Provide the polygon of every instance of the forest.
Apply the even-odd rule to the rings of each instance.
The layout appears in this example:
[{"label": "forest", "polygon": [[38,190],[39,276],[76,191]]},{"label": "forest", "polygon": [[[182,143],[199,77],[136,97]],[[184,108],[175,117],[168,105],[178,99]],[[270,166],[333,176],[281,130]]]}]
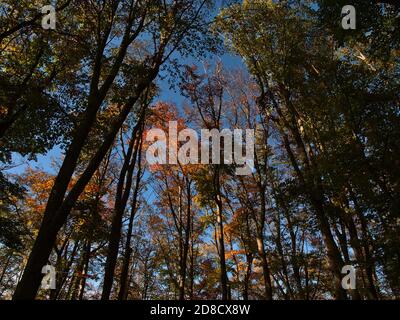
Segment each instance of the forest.
[{"label": "forest", "polygon": [[[54,10],[41,11],[51,0],[2,0],[0,4],[0,300],[400,300],[400,8],[399,1],[343,0],[58,0]],[[206,155],[184,146],[190,133],[225,131],[244,132],[232,158],[232,141],[221,135],[218,149],[206,143]],[[164,145],[165,163],[148,162],[149,151],[162,144],[154,132],[174,139],[171,122],[181,134],[175,143]],[[343,28],[343,6],[354,5],[356,28]],[[238,174],[241,165],[236,150],[251,158],[248,174]],[[253,144],[249,145],[245,132],[253,132]],[[353,276],[350,287],[343,284],[345,276]],[[179,148],[179,160],[173,149]],[[55,17],[53,25],[45,24]],[[153,154],[160,157],[161,148]]]}]

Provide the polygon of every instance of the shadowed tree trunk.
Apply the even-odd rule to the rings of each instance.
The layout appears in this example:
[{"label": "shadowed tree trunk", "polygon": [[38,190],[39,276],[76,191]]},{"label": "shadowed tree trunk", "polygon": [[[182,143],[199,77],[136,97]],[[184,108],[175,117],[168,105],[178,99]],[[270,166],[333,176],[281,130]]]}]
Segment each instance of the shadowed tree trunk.
[{"label": "shadowed tree trunk", "polygon": [[[43,220],[21,279],[17,286],[13,296],[14,300],[34,299],[42,278],[41,269],[46,263],[56,239],[58,232],[65,223],[74,204],[105,156],[112,144],[119,129],[123,123],[137,100],[144,90],[151,83],[158,73],[159,67],[162,61],[160,56],[155,67],[147,76],[143,82],[139,83],[132,97],[128,100],[120,114],[116,117],[97,152],[82,175],[66,198],[67,189],[77,165],[78,160],[87,138],[95,121],[97,112],[102,104],[119,71],[129,46],[139,34],[143,27],[145,15],[142,17],[142,21],[132,36],[131,29],[133,22],[133,14],[127,27],[112,69],[99,89],[103,57],[113,25],[108,25],[99,43],[94,64],[87,106],[81,121],[76,129],[71,143],[67,151],[62,165],[52,188],[45,210]],[[112,7],[112,12],[111,16],[115,16],[120,1],[115,1]]]},{"label": "shadowed tree trunk", "polygon": [[187,269],[187,264],[189,248],[191,233],[192,218],[191,205],[192,197],[191,192],[191,181],[186,177],[184,177],[186,184],[187,207],[186,210],[186,222],[183,226],[185,233],[183,241],[183,249],[180,266],[180,275],[181,281],[180,285],[179,300],[185,300],[185,289]]},{"label": "shadowed tree trunk", "polygon": [[128,284],[130,261],[132,253],[131,243],[133,228],[134,219],[138,209],[138,195],[140,188],[140,183],[142,176],[142,168],[141,164],[142,156],[142,144],[143,142],[141,138],[139,149],[138,160],[138,169],[136,175],[135,189],[134,190],[133,197],[131,205],[131,212],[129,220],[128,231],[125,246],[124,256],[123,260],[123,264],[120,279],[120,287],[118,297],[119,300],[126,300],[128,295]]},{"label": "shadowed tree trunk", "polygon": [[220,183],[219,179],[220,179],[219,172],[220,168],[216,166],[213,180],[214,178],[214,189],[216,193],[215,197],[215,201],[217,208],[217,226],[218,230],[217,235],[218,251],[220,262],[220,269],[221,267],[220,276],[221,286],[222,300],[228,300],[229,296],[228,289],[228,281],[226,264],[225,253],[224,229],[223,214],[223,210],[222,197],[220,187]]},{"label": "shadowed tree trunk", "polygon": [[273,298],[271,275],[266,253],[264,241],[264,233],[266,213],[266,205],[265,190],[265,186],[259,184],[260,204],[260,211],[259,216],[256,222],[256,238],[258,254],[261,262],[263,273],[264,286],[265,300],[272,300]]},{"label": "shadowed tree trunk", "polygon": [[[141,137],[143,129],[144,115],[144,111],[139,122],[132,131],[129,145],[120,174],[117,186],[116,198],[115,199],[114,213],[112,221],[111,230],[109,237],[109,243],[104,276],[102,296],[102,300],[109,300],[112,288],[114,277],[115,267],[117,262],[119,247],[121,236],[122,222],[128,200],[130,196],[132,186],[133,174],[136,166],[139,150],[141,143]],[[147,105],[142,108],[146,109]]]},{"label": "shadowed tree trunk", "polygon": [[91,244],[90,240],[87,240],[87,242],[85,245],[84,253],[83,262],[84,267],[82,271],[82,275],[79,284],[79,289],[78,298],[79,300],[83,300],[83,298],[86,286],[88,274],[89,265],[90,261],[91,248]]},{"label": "shadowed tree trunk", "polygon": [[[280,92],[289,112],[290,121],[287,120],[280,106],[268,85],[260,83],[260,88],[262,92],[259,102],[261,105],[261,110],[269,110],[265,104],[269,100],[272,104],[279,117],[268,115],[277,126],[281,136],[289,160],[304,191],[308,197],[310,203],[314,209],[324,243],[326,247],[329,264],[329,268],[333,277],[333,281],[334,295],[336,299],[343,300],[347,300],[347,295],[341,284],[342,275],[341,270],[344,264],[342,257],[332,234],[326,209],[322,186],[320,182],[320,178],[312,172],[312,166],[311,157],[308,153],[297,125],[296,118],[297,113],[288,96],[287,90],[281,84]],[[304,167],[304,169],[300,169],[299,163],[292,149],[290,140],[287,131],[291,132]],[[310,176],[306,180],[304,171]]]}]

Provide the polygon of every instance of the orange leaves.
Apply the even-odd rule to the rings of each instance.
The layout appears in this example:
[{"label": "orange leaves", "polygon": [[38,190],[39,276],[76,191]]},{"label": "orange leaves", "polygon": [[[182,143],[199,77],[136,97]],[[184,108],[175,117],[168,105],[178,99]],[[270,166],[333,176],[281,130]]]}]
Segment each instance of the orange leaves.
[{"label": "orange leaves", "polygon": [[25,200],[27,205],[29,206],[32,211],[40,213],[44,211],[46,202],[49,194],[54,183],[54,176],[51,175],[40,170],[33,170],[32,168],[28,168],[23,175],[19,178],[19,182],[23,185],[29,190],[28,195]]},{"label": "orange leaves", "polygon": [[247,252],[243,249],[239,249],[241,250],[234,250],[226,251],[225,254],[225,259],[231,259],[235,258],[236,255],[245,255],[246,253]]},{"label": "orange leaves", "polygon": [[[44,212],[47,201],[50,193],[54,184],[55,176],[44,171],[39,169],[34,169],[30,167],[25,170],[24,174],[20,176],[18,180],[20,184],[27,188],[28,191],[24,201],[29,210],[36,213],[40,213]],[[100,193],[100,187],[95,181],[91,181],[86,187],[79,200],[83,200],[87,198],[94,198],[96,194]],[[77,181],[77,177],[74,177],[68,186],[68,190],[71,190]]]},{"label": "orange leaves", "polygon": [[[155,164],[153,162],[150,167],[151,171],[156,172],[163,171],[165,176],[165,174],[170,175],[172,171],[180,171],[185,176],[192,173],[199,166],[195,165],[182,164],[178,158],[178,152],[182,146],[188,142],[188,140],[185,141],[180,135],[188,126],[185,119],[184,119],[178,115],[177,107],[172,104],[161,102],[159,102],[150,109],[149,115],[143,137],[144,145],[144,149],[158,159]],[[190,140],[189,135],[185,138]]]},{"label": "orange leaves", "polygon": [[156,226],[160,226],[158,225],[162,224],[162,220],[159,216],[155,215],[151,215],[149,218],[149,224],[153,226],[153,227]]},{"label": "orange leaves", "polygon": [[150,109],[150,115],[147,120],[147,125],[151,128],[156,127],[165,131],[166,133],[168,130],[168,126],[170,121],[178,121],[178,129],[179,125],[183,125],[183,119],[178,120],[178,116],[177,109],[175,105],[163,102],[159,102]]}]

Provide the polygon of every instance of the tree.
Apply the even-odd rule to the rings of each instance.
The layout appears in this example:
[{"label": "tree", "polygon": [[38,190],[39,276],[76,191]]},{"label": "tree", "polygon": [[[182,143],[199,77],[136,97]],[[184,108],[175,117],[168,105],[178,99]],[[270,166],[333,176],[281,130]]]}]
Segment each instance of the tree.
[{"label": "tree", "polygon": [[[79,87],[86,80],[79,71],[83,64],[83,60],[89,53],[88,43],[79,31],[73,36],[69,35],[69,30],[76,27],[76,23],[67,18],[77,9],[70,0],[59,4],[57,18],[64,26],[63,30],[48,31],[43,29],[40,24],[42,15],[40,11],[41,7],[37,0],[29,3],[18,1],[6,1],[2,15],[2,22],[0,38],[0,50],[2,57],[0,76],[0,143],[2,147],[1,161],[10,161],[11,153],[16,152],[34,158],[36,154],[44,153],[62,141],[63,134],[71,130],[74,120],[73,112],[76,111],[76,101],[84,97],[75,95],[81,94]],[[64,51],[65,47],[69,47],[68,53]]]},{"label": "tree", "polygon": [[[86,106],[78,124],[74,131],[71,142],[66,152],[65,157],[48,200],[41,228],[21,280],[15,291],[14,299],[25,299],[34,297],[40,283],[40,270],[51,251],[57,233],[65,222],[73,205],[90,179],[112,144],[118,131],[135,104],[144,91],[155,79],[162,65],[176,50],[185,48],[186,38],[189,34],[201,35],[205,27],[201,27],[207,1],[196,1],[175,2],[165,6],[159,6],[158,1],[148,1],[144,3],[133,1],[106,1],[103,9],[94,4],[84,3],[81,8],[88,15],[82,20],[95,44],[94,55],[90,60],[92,70]],[[121,110],[112,121],[102,143],[85,170],[71,191],[66,197],[67,187],[76,167],[77,161],[95,120],[97,112],[109,97],[110,91],[121,71],[124,78],[125,88],[134,87],[128,98],[121,104]],[[126,61],[128,50],[134,43],[139,45],[138,36],[148,32],[151,36],[155,47],[153,53],[145,53],[145,58],[132,59],[137,63],[130,64]],[[116,50],[109,50],[110,45],[115,45],[115,41],[109,42],[110,36],[121,34]],[[115,56],[104,59],[106,52],[115,52]],[[126,67],[131,73],[122,73]],[[93,23],[98,27],[90,28]]]},{"label": "tree", "polygon": [[[355,46],[351,43],[341,47],[329,30],[321,27],[315,17],[324,11],[315,10],[308,2],[278,4],[247,1],[241,5],[233,6],[221,14],[221,19],[218,25],[220,29],[229,39],[232,49],[244,57],[250,71],[258,82],[260,94],[258,102],[267,119],[276,129],[281,137],[281,142],[287,157],[302,189],[314,211],[326,246],[331,272],[334,276],[334,286],[335,296],[340,299],[347,298],[340,284],[340,269],[346,260],[348,264],[347,251],[348,242],[345,238],[348,230],[351,245],[358,254],[357,260],[363,264],[369,279],[373,278],[370,258],[362,257],[358,233],[353,217],[343,222],[345,207],[338,208],[334,201],[339,190],[345,190],[343,171],[349,160],[343,153],[343,160],[339,174],[343,179],[332,184],[328,183],[326,170],[321,160],[334,151],[327,146],[337,145],[334,140],[338,141],[337,128],[343,128],[356,118],[363,122],[362,110],[378,96],[382,108],[392,114],[393,101],[397,99],[390,87],[384,94],[379,87],[371,84],[381,81],[377,70],[360,49],[362,44],[358,42]],[[369,177],[374,180],[390,202],[389,191],[371,165],[366,164]],[[351,82],[354,89],[355,78],[346,82],[340,73],[356,75],[366,80],[351,93],[345,85]],[[342,141],[341,146],[345,145],[361,132],[360,129],[341,136],[346,142]],[[368,297],[376,297],[376,291],[370,280],[366,290]],[[358,163],[365,161],[366,157],[362,152],[358,157]],[[344,227],[343,232],[338,231],[336,223],[343,223]],[[388,63],[385,68],[390,74],[394,64]],[[357,149],[361,148],[360,141],[364,139],[359,136],[356,140]],[[351,121],[346,109],[351,104]],[[356,93],[362,91],[368,102]],[[358,298],[358,291],[353,291],[353,298]],[[249,30],[263,30],[262,33],[253,33]],[[361,108],[355,111],[354,103]],[[338,51],[342,52],[341,56],[336,56]],[[338,159],[337,155],[330,159]],[[364,219],[361,214],[358,218]]]}]

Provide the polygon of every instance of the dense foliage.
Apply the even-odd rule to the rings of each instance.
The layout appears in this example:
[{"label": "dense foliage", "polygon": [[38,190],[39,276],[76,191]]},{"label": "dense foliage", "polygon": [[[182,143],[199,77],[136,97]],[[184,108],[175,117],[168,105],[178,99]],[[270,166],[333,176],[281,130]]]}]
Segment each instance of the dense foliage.
[{"label": "dense foliage", "polygon": [[[390,1],[351,1],[357,10],[357,30],[342,30],[340,9],[350,1],[310,0],[260,0],[227,1],[189,0],[144,0],[58,1],[56,30],[46,30],[41,27],[43,1],[4,0],[0,6],[0,299],[9,299],[255,299],[400,299],[400,7]],[[181,164],[151,165],[146,161],[147,133],[155,127],[169,133],[170,121],[176,121],[178,129],[253,129],[255,133],[254,167],[250,175],[235,175],[236,164]],[[56,290],[41,290],[42,267],[50,263],[57,269]],[[342,266],[351,265],[356,269],[356,289],[345,290],[342,285]]]}]

